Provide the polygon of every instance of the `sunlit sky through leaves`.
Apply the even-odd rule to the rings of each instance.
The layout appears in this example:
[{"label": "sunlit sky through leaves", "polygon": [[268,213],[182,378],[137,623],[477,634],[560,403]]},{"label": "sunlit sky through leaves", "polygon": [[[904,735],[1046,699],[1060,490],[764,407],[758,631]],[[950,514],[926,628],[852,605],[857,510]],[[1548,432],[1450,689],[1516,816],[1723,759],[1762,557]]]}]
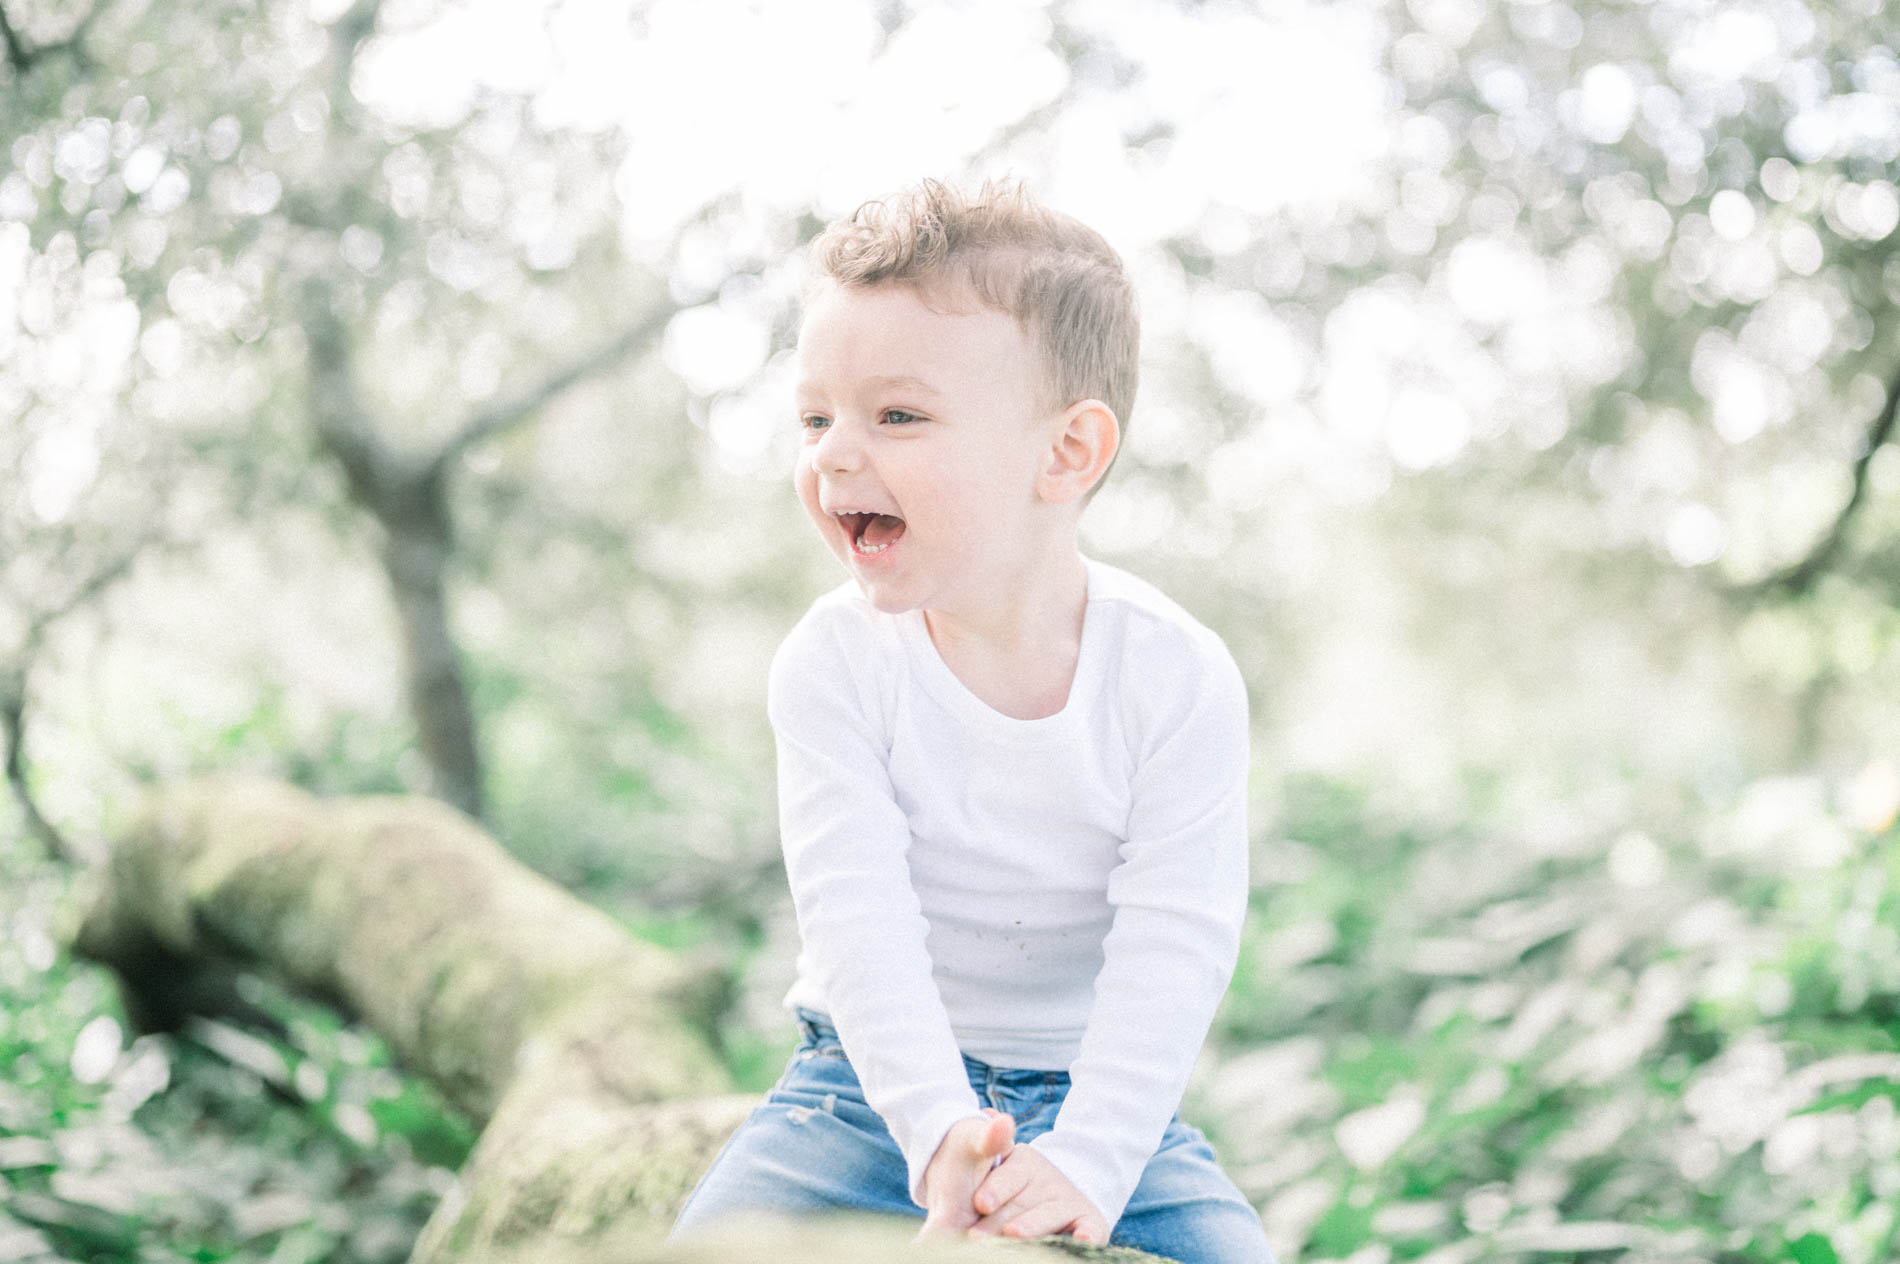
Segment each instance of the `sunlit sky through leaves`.
[{"label": "sunlit sky through leaves", "polygon": [[[1571,566],[1644,583],[1745,586],[1786,567],[1827,536],[1892,375],[1900,222],[1900,62],[1883,12],[1860,1],[1348,0],[1267,5],[1056,0],[881,5],[867,0],[590,2],[386,0],[337,92],[338,0],[290,1],[164,22],[140,10],[98,30],[93,65],[48,61],[0,169],[0,420],[23,494],[0,506],[22,539],[5,578],[21,590],[70,571],[53,540],[148,504],[185,540],[217,533],[222,449],[256,504],[318,504],[345,525],[344,496],[283,453],[309,454],[311,286],[349,328],[349,378],[388,444],[411,456],[651,313],[634,353],[466,452],[454,510],[474,539],[518,540],[506,497],[600,514],[615,541],[638,518],[642,568],[683,584],[733,588],[767,550],[707,543],[788,511],[790,359],[801,232],[919,177],[1021,176],[1038,197],[1100,228],[1128,260],[1142,307],[1145,360],[1125,457],[1084,518],[1084,547],[1105,558],[1156,558],[1246,604],[1280,602],[1311,619],[1308,671],[1282,701],[1291,743],[1341,762],[1377,738],[1428,764],[1519,747],[1526,684],[1562,680],[1580,715],[1538,714],[1580,748],[1597,720],[1670,759],[1715,712],[1650,700],[1654,721],[1589,698],[1626,680],[1648,632],[1587,630],[1552,604]],[[1733,638],[1747,669],[1787,683],[1837,664],[1845,681],[1880,664],[1877,630],[1842,645],[1759,618]],[[1868,461],[1853,553],[1868,559],[1893,538],[1900,447]],[[1507,646],[1543,641],[1561,673],[1525,653],[1517,682],[1480,698],[1447,663],[1469,648],[1471,680],[1495,681]],[[1503,602],[1528,633],[1450,630]],[[28,41],[59,38],[50,13],[25,5]],[[151,476],[162,457],[194,491]],[[1289,648],[1260,636],[1258,669]],[[748,681],[714,663],[691,679]],[[665,497],[639,481],[665,467]]]},{"label": "sunlit sky through leaves", "polygon": [[[622,6],[570,2],[542,14],[529,5],[484,2],[443,9],[378,41],[355,85],[361,98],[394,120],[439,127],[462,117],[481,87],[536,92],[536,117],[544,126],[619,127],[629,147],[617,180],[629,248],[653,250],[694,210],[722,192],[740,190],[755,215],[844,214],[859,202],[927,175],[957,174],[1001,130],[1058,96],[1072,70],[1055,48],[1044,4],[1009,1],[926,8],[886,39],[871,6],[852,0],[777,5],[723,0],[662,0],[631,20]],[[1096,3],[1070,16],[1146,68],[1138,91],[1082,95],[1050,123],[1033,172],[994,163],[987,173],[1027,175],[1037,196],[1098,226],[1135,264],[1163,238],[1230,220],[1243,235],[1247,218],[1295,207],[1324,208],[1359,196],[1391,140],[1378,25],[1360,5],[1286,5],[1262,14]],[[711,440],[740,469],[777,461],[771,444],[782,419],[783,372],[754,380],[769,347],[760,314],[730,308],[686,313],[668,332],[667,362],[695,390],[709,395],[751,383],[747,396],[714,406]],[[1149,288],[1150,326],[1186,320],[1211,337],[1217,359],[1256,398],[1284,401],[1305,377],[1302,352],[1251,295],[1174,314],[1165,293]],[[1399,449],[1400,459],[1427,465],[1459,446],[1466,424],[1457,407],[1436,396],[1422,401],[1429,424]],[[1166,123],[1176,138],[1158,154],[1129,150],[1128,132]]]},{"label": "sunlit sky through leaves", "polygon": [[[1884,241],[1900,226],[1900,193],[1883,173],[1900,153],[1900,67],[1877,42],[1849,66],[1822,59],[1816,13],[1801,5],[1659,3],[1635,14],[1549,3],[1510,5],[1497,54],[1472,51],[1494,10],[1470,0],[1222,6],[996,0],[925,6],[888,29],[865,0],[662,0],[652,4],[392,1],[357,61],[353,93],[394,129],[440,130],[469,121],[483,93],[527,94],[537,126],[616,136],[623,159],[609,176],[626,251],[666,269],[682,294],[718,290],[732,260],[673,235],[714,198],[736,195],[748,225],[782,224],[809,210],[827,218],[923,175],[1020,174],[1039,197],[1098,226],[1128,257],[1142,297],[1150,358],[1174,340],[1196,345],[1262,434],[1242,434],[1207,491],[1233,509],[1258,499],[1235,469],[1285,470],[1336,502],[1364,503],[1405,472],[1439,469],[1506,433],[1539,450],[1563,439],[1577,405],[1647,357],[1618,286],[1633,264],[1663,269],[1658,303],[1753,306],[1746,321],[1711,322],[1693,338],[1694,424],[1739,448],[1830,405],[1821,373],[1865,321],[1828,262],[1833,244]],[[0,352],[30,333],[19,380],[50,402],[24,467],[35,517],[61,521],[95,478],[94,421],[136,352],[163,377],[189,362],[183,330],[253,339],[263,325],[240,272],[185,263],[164,288],[173,319],[138,314],[102,275],[74,285],[81,255],[68,235],[33,249],[16,224],[0,226]],[[227,113],[191,142],[226,168],[195,189],[161,142],[99,116],[18,141],[0,188],[0,220],[30,221],[56,183],[63,203],[116,180],[147,215],[127,227],[126,260],[139,266],[165,249],[167,215],[206,197],[239,216],[269,216],[285,194],[281,177],[254,157],[324,127],[322,93],[301,92],[253,138]],[[722,464],[761,477],[783,465],[785,370],[767,359],[773,307],[754,290],[680,315],[664,338],[665,364],[708,405],[701,419]],[[1645,508],[1643,530],[1678,563],[1760,569],[1780,545],[1750,536],[1734,503],[1718,503],[1700,443],[1663,445],[1688,473],[1657,473],[1677,502]],[[527,264],[552,278],[573,261],[574,238],[540,171],[509,165],[506,130],[471,142],[496,150],[499,173],[459,172],[463,205],[506,223]],[[1200,405],[1151,375],[1131,441],[1137,454],[1174,462],[1208,455],[1186,416]],[[1191,239],[1217,259],[1251,250],[1268,224],[1285,244],[1242,284],[1188,285],[1169,244]],[[1563,234],[1535,231],[1533,161],[1580,173],[1570,208],[1588,217]],[[455,291],[479,289],[495,261],[446,230],[429,237],[427,270]],[[1770,154],[1715,140],[1753,93],[1786,116]],[[418,151],[402,146],[381,165],[391,211],[419,215],[429,182]],[[1095,517],[1107,540],[1152,528],[1138,489],[1111,488]],[[343,262],[365,275],[390,266],[379,234],[355,224],[338,241]],[[1357,267],[1372,275],[1286,303],[1304,269]],[[501,388],[495,355],[473,349],[460,388],[476,400]],[[1661,181],[1599,155],[1635,143],[1666,159]],[[1812,532],[1839,475],[1801,474],[1822,498],[1787,528]],[[1483,185],[1452,169],[1464,147],[1495,170]],[[1602,32],[1635,22],[1660,56]],[[1463,125],[1433,106],[1456,99],[1482,111]],[[1860,163],[1849,180],[1798,164]],[[334,21],[337,0],[314,0],[311,17]],[[1624,486],[1639,482],[1633,458],[1614,464]]]},{"label": "sunlit sky through leaves", "polygon": [[[736,0],[662,0],[631,18],[623,6],[577,2],[551,6],[477,0],[407,25],[393,12],[355,84],[360,97],[396,121],[445,126],[464,117],[480,87],[534,92],[543,126],[622,127],[631,145],[622,180],[630,239],[656,241],[712,195],[736,187],[769,206],[836,213],[925,173],[951,173],[996,132],[1060,92],[1071,70],[1052,47],[1046,5],[1018,0],[926,8],[888,38],[861,0],[766,4]],[[1122,246],[1134,247],[1192,225],[1209,201],[1255,213],[1348,195],[1387,143],[1378,25],[1353,5],[1277,5],[1272,16],[1102,4],[1081,7],[1075,17],[1149,69],[1138,91],[1062,117],[1043,194],[1049,200],[1082,209]],[[1163,164],[1136,177],[1122,155],[1127,124],[1142,117],[1174,121],[1181,137]]]}]

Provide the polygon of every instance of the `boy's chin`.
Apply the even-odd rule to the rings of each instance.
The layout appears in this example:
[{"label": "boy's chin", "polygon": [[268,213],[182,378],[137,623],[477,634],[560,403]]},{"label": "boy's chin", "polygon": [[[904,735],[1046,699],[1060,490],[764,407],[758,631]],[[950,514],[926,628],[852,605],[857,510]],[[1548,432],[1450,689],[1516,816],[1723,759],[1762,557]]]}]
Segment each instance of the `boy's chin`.
[{"label": "boy's chin", "polygon": [[918,607],[919,603],[912,597],[895,589],[892,585],[875,581],[867,581],[863,576],[855,576],[855,581],[860,593],[872,607],[882,613],[894,615],[906,613]]},{"label": "boy's chin", "polygon": [[911,585],[898,582],[887,576],[867,575],[852,566],[851,577],[858,591],[868,604],[881,613],[892,615],[904,614],[920,607],[923,603]]}]

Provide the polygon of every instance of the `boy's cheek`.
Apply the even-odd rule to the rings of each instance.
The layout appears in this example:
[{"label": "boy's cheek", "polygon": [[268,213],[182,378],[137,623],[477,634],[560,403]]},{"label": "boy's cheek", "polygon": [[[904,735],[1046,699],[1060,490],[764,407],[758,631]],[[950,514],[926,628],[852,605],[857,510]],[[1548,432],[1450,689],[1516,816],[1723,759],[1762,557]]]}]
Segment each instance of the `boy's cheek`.
[{"label": "boy's cheek", "polygon": [[811,472],[808,459],[801,455],[800,461],[794,470],[794,488],[800,502],[814,526],[820,526],[822,514],[818,501],[816,481]]}]

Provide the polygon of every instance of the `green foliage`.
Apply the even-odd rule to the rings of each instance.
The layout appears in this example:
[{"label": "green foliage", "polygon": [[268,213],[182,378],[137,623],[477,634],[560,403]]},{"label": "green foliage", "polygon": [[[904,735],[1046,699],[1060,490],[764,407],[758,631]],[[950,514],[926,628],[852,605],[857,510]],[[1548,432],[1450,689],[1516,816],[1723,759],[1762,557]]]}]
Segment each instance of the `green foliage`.
[{"label": "green foliage", "polygon": [[[1288,786],[1284,812],[1258,854],[1303,856],[1290,877],[1260,890],[1242,965],[1217,1030],[1217,1055],[1190,1103],[1244,1187],[1262,1202],[1277,1247],[1307,1260],[1619,1259],[1751,1262],[1820,1259],[1869,1264],[1894,1257],[1900,1190],[1900,948],[1893,830],[1855,830],[1800,786],[1758,782],[1734,801],[1707,809],[1680,846],[1666,848],[1630,831],[1540,862],[1481,816],[1437,836],[1396,823],[1354,785]],[[1804,855],[1801,841],[1836,837],[1840,857]],[[1395,898],[1367,900],[1349,876],[1363,872],[1365,885]]]},{"label": "green foliage", "polygon": [[391,1264],[403,1258],[473,1143],[472,1132],[426,1086],[393,1068],[386,1047],[321,1008],[252,986],[247,997],[284,1025],[282,1038],[197,1022],[179,1034],[131,1036],[107,974],[64,953],[57,941],[77,912],[66,873],[29,859],[10,819],[0,837],[0,1196],[0,1258],[34,1264],[62,1259],[112,1264],[176,1261],[325,1261]]},{"label": "green foliage", "polygon": [[770,1039],[744,1031],[736,1036],[727,1034],[722,1041],[722,1052],[736,1091],[762,1093],[772,1087],[782,1073],[793,1048],[791,1042],[781,1039]]},{"label": "green foliage", "polygon": [[1828,1239],[1820,1233],[1808,1233],[1788,1245],[1788,1257],[1796,1264],[1839,1264],[1839,1256]]},{"label": "green foliage", "polygon": [[400,734],[357,715],[341,711],[322,716],[314,732],[301,732],[284,684],[268,680],[260,686],[251,709],[208,735],[202,744],[185,741],[193,760],[192,772],[203,773],[250,769],[280,777],[317,794],[401,793],[411,789],[402,776],[403,753],[408,749]]},{"label": "green foliage", "polygon": [[[1280,1252],[1306,1260],[1830,1261],[1875,1264],[1900,1249],[1894,1214],[1900,1177],[1900,942],[1882,929],[1900,920],[1899,831],[1857,832],[1835,819],[1820,796],[1794,794],[1814,815],[1780,813],[1767,834],[1756,819],[1790,788],[1752,786],[1666,846],[1627,831],[1551,856],[1500,860],[1509,823],[1479,813],[1450,827],[1403,820],[1357,783],[1290,780],[1259,846],[1261,881],[1241,967],[1186,1113],[1210,1132],[1230,1170],[1262,1207]],[[22,1257],[118,1260],[398,1259],[474,1139],[423,1086],[400,1075],[378,1043],[319,1009],[255,987],[250,996],[286,1027],[281,1039],[205,1024],[119,1048],[122,1017],[103,977],[57,952],[55,928],[71,913],[59,873],[25,860],[17,846],[5,853],[4,1023],[0,1025],[1,1230],[38,1245]],[[724,1051],[737,1082],[756,1091],[774,1079],[786,1053],[782,1030],[728,1023]],[[726,933],[715,919],[650,911],[628,917],[632,932],[683,952],[705,951]],[[1823,865],[1794,844],[1828,829],[1846,850]]]}]

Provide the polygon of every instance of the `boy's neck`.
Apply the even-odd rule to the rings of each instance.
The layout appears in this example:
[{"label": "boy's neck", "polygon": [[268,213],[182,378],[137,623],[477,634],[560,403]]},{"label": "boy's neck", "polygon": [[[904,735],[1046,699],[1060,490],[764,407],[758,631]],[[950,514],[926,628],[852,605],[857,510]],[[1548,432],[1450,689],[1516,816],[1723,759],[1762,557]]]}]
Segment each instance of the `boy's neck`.
[{"label": "boy's neck", "polygon": [[1039,557],[1030,557],[995,591],[993,600],[969,609],[922,611],[932,641],[946,665],[972,693],[998,712],[1020,719],[1040,718],[1060,712],[1066,704],[1078,660],[1087,596],[1087,571],[1072,535]]}]

